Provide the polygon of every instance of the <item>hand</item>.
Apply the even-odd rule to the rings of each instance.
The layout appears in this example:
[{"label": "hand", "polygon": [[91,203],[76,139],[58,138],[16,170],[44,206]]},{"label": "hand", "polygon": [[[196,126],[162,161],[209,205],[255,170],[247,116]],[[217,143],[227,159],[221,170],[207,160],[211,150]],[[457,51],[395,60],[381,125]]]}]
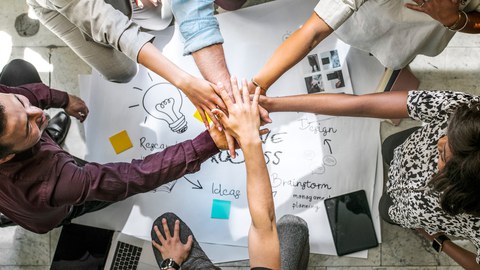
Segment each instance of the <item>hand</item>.
[{"label": "hand", "polygon": [[458,20],[459,16],[459,4],[458,0],[413,0],[416,4],[407,3],[405,6],[410,9],[425,13],[441,23],[446,26],[451,26]]},{"label": "hand", "polygon": [[196,78],[193,78],[189,85],[188,89],[182,89],[189,99],[194,105],[198,111],[206,127],[208,130],[210,126],[207,119],[205,115],[207,114],[218,129],[222,132],[222,126],[220,122],[215,118],[211,110],[215,108],[219,108],[222,110],[226,110],[226,106],[222,100],[217,94],[213,85],[205,80]]},{"label": "hand", "polygon": [[[218,149],[225,150],[229,150],[229,153],[232,158],[236,158],[236,154],[235,149],[239,149],[239,144],[233,139],[234,146],[233,151],[230,147],[230,145],[228,142],[228,138],[226,134],[227,132],[226,130],[220,131],[219,130],[212,127],[208,130],[208,131]],[[269,131],[268,127],[263,129],[259,130],[259,136],[266,135]]]},{"label": "hand", "polygon": [[85,120],[89,113],[89,109],[88,108],[83,100],[76,96],[68,94],[69,100],[68,104],[64,109],[64,110],[67,114],[76,118],[82,122]]},{"label": "hand", "polygon": [[[238,149],[239,147],[238,143],[235,140],[231,135],[228,135],[232,138],[233,144],[233,149],[229,143],[228,138],[226,134],[226,130],[220,131],[218,129],[214,128],[213,123],[212,123],[210,128],[208,129],[209,133],[212,138],[218,149],[223,150],[229,150],[229,153],[231,157],[235,157],[236,156],[235,149]],[[233,150],[233,155],[232,153]]]},{"label": "hand", "polygon": [[[261,121],[261,125],[267,124],[272,122],[271,118],[269,117],[269,113],[263,106],[259,105],[259,110]],[[255,89],[256,89],[255,85],[250,81],[249,83],[248,81],[248,87],[249,93],[253,95],[255,93]],[[266,95],[266,91],[264,91],[260,90],[260,95]]]},{"label": "hand", "polygon": [[257,88],[251,102],[250,99],[247,81],[244,79],[242,83],[242,89],[238,90],[238,83],[236,78],[232,77],[231,81],[233,94],[235,99],[235,103],[230,97],[221,82],[218,86],[220,94],[226,105],[228,111],[228,115],[223,111],[219,109],[214,109],[212,111],[229,133],[242,145],[242,142],[246,142],[259,139],[258,131],[260,126],[260,122],[258,104],[258,99],[261,88]]},{"label": "hand", "polygon": [[179,233],[180,229],[179,227],[180,221],[178,220],[175,221],[174,230],[173,236],[171,235],[165,218],[163,218],[162,223],[163,227],[166,237],[164,238],[156,225],[154,228],[155,232],[160,242],[160,244],[152,240],[153,245],[161,254],[164,259],[168,258],[172,258],[176,263],[180,265],[188,258],[190,250],[192,246],[193,242],[193,236],[189,234],[186,245],[180,241]]}]

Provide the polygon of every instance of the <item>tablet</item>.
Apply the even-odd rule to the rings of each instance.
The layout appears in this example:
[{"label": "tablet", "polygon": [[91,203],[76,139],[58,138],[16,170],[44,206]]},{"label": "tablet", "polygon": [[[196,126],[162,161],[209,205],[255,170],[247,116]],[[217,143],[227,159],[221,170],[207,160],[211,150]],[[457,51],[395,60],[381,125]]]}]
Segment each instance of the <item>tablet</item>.
[{"label": "tablet", "polygon": [[330,198],[324,200],[327,214],[337,253],[340,256],[378,246],[378,243],[368,204],[366,194],[364,190],[357,191]]}]

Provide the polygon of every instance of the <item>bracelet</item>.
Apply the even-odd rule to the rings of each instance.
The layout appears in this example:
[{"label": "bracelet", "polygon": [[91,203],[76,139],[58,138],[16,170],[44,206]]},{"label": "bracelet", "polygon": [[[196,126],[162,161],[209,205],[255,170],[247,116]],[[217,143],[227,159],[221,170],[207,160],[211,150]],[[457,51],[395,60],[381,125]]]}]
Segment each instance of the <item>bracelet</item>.
[{"label": "bracelet", "polygon": [[445,26],[448,30],[455,31],[455,30],[458,26],[459,22],[460,23],[462,15],[462,14],[459,10],[458,15],[458,17],[456,21],[455,21],[453,25],[449,26],[444,25],[444,28]]},{"label": "bracelet", "polygon": [[469,19],[468,14],[462,11],[460,11],[464,13],[465,17],[465,24],[459,29],[456,31],[461,31],[467,26]]},{"label": "bracelet", "polygon": [[264,88],[254,80],[254,78],[251,79],[252,84],[253,84],[257,87],[258,87],[264,92],[268,91]]},{"label": "bracelet", "polygon": [[[456,32],[460,31],[464,29],[468,23],[468,16],[463,10],[459,10],[458,15],[459,16],[456,22],[451,26],[445,26],[448,30]],[[460,28],[456,28],[458,27],[460,22],[461,22],[462,14],[465,16],[465,21],[464,25]]]}]

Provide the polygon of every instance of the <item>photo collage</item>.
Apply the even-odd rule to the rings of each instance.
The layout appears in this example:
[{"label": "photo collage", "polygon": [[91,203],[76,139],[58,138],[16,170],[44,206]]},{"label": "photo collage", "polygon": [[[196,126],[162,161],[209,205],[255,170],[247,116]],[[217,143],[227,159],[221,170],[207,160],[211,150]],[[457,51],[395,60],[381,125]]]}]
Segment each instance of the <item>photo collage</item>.
[{"label": "photo collage", "polygon": [[342,64],[337,50],[332,50],[319,53],[314,53],[310,54],[303,60],[301,64],[303,68],[304,76],[307,92],[310,94],[314,93],[331,92],[337,93],[342,92],[342,88],[346,86]]}]

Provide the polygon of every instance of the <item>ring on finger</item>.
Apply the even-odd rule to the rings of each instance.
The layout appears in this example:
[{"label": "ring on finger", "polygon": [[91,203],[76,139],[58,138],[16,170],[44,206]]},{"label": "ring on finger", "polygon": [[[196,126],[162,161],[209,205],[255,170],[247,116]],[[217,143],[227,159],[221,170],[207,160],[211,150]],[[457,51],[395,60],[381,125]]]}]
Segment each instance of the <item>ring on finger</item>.
[{"label": "ring on finger", "polygon": [[419,6],[421,9],[425,4],[427,2],[423,1],[425,2],[422,2]]}]

